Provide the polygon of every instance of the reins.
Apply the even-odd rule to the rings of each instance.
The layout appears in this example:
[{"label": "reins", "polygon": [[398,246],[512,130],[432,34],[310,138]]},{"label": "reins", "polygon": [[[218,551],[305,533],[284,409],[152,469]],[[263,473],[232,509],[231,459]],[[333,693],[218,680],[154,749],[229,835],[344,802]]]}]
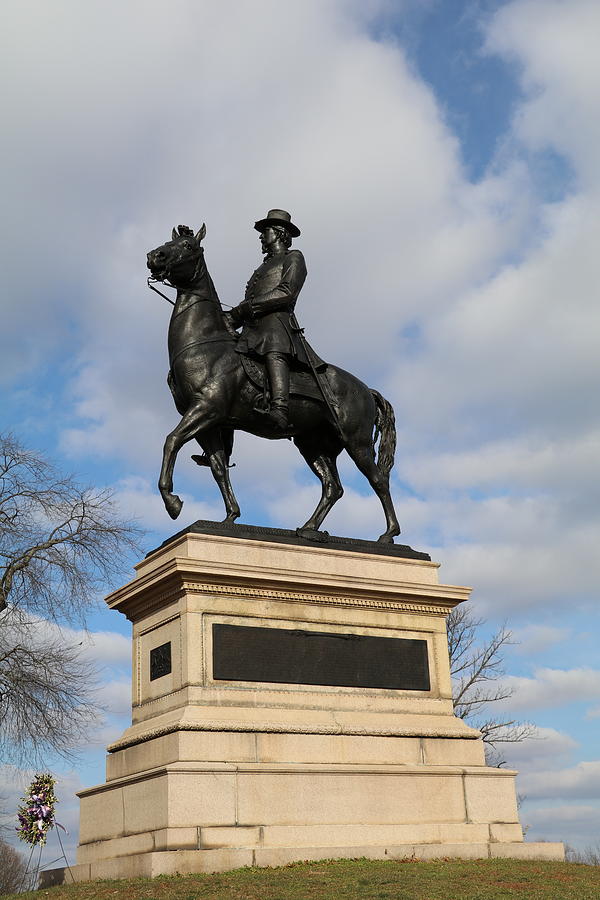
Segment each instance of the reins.
[{"label": "reins", "polygon": [[[215,305],[226,306],[230,306],[227,304],[222,304],[222,303],[209,296],[203,297],[199,296],[194,302],[189,304],[177,313],[177,316],[188,310],[197,303],[203,301],[207,301],[215,303]],[[157,279],[153,279],[149,276],[147,280],[147,286],[162,297],[174,307],[175,307],[176,303],[156,288],[154,286],[155,283],[163,283]],[[190,294],[194,294],[194,292],[190,290]]]},{"label": "reins", "polygon": [[150,275],[147,280],[147,286],[162,297],[173,306],[175,306],[175,302],[173,301],[154,286],[155,283],[163,283],[157,279],[153,279]]}]

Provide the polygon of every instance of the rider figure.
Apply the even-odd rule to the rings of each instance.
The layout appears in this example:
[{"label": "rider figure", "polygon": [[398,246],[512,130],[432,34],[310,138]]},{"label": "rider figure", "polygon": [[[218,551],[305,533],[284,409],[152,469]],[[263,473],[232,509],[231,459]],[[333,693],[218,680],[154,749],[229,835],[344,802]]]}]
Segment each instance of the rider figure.
[{"label": "rider figure", "polygon": [[268,212],[267,217],[256,222],[254,227],[258,231],[265,260],[254,272],[247,284],[244,301],[229,313],[235,327],[244,326],[236,349],[241,353],[258,357],[264,361],[268,375],[271,397],[270,418],[282,430],[288,426],[290,362],[296,361],[302,366],[309,366],[305,349],[290,319],[307,273],[304,257],[298,249],[291,249],[292,238],[300,236],[300,230],[292,223],[290,213],[280,209],[273,209]]}]

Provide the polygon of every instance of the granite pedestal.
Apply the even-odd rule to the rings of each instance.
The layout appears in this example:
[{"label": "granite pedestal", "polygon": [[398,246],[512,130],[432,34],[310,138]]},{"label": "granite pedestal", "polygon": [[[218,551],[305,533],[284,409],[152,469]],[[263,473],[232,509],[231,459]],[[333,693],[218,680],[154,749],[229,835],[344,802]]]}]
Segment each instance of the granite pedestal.
[{"label": "granite pedestal", "polygon": [[[74,874],[77,879],[220,871],[246,865],[279,865],[295,860],[341,857],[406,858],[511,856],[562,859],[562,845],[524,843],[516,805],[515,772],[486,766],[481,734],[453,715],[445,617],[455,605],[467,599],[469,588],[438,584],[438,564],[409,549],[360,542],[310,543],[288,532],[237,527],[225,529],[200,523],[170,540],[140,563],[134,580],[107,598],[109,607],[127,616],[133,624],[132,726],[108,750],[106,783],[81,792],[80,844]],[[60,870],[46,874],[46,884],[62,880]]]}]

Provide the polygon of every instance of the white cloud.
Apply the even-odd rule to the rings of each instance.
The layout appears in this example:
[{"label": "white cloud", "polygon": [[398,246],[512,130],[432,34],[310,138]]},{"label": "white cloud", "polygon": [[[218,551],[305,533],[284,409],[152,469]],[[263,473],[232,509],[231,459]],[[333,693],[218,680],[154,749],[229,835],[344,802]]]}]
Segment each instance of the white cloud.
[{"label": "white cloud", "polygon": [[466,447],[451,451],[428,452],[405,462],[404,471],[418,490],[437,489],[497,489],[500,485],[516,493],[523,490],[546,490],[550,484],[556,485],[552,495],[580,492],[586,487],[591,491],[590,506],[595,500],[595,481],[600,453],[600,430],[574,435],[565,435],[555,439],[524,435],[516,439],[491,440],[476,448]]},{"label": "white cloud", "polygon": [[[129,669],[131,662],[131,639],[117,632],[107,631],[95,631],[74,628],[31,616],[25,616],[21,628],[26,627],[28,639],[34,645],[47,646],[49,641],[55,641],[71,647],[78,648],[81,657],[94,664],[102,670],[106,667],[120,667]],[[16,625],[4,624],[3,629],[14,628],[17,635]]]},{"label": "white cloud", "polygon": [[[564,608],[565,600],[575,608],[588,609],[593,616],[592,583],[593,579],[585,569],[586,562],[592,560],[597,542],[593,533],[583,529],[571,534],[562,544],[556,537],[559,546],[554,546],[551,541],[536,545],[513,544],[508,541],[480,544],[476,543],[449,544],[434,555],[444,563],[444,577],[454,581],[458,578],[476,587],[474,597],[480,611],[487,615],[509,614],[513,616],[531,615],[534,610],[552,604],[554,608]],[[563,557],[557,554],[564,553],[574,568],[565,568]]]},{"label": "white cloud", "polygon": [[[500,611],[520,616],[541,605],[580,607],[592,604],[598,577],[598,462],[597,397],[600,386],[596,336],[600,331],[596,289],[600,274],[594,224],[600,212],[596,161],[599,147],[597,124],[588,129],[590,86],[597,83],[598,58],[588,25],[599,15],[586,0],[569,4],[524,1],[505,4],[489,26],[488,50],[518,61],[525,95],[497,161],[497,171],[505,175],[505,166],[520,160],[528,174],[522,175],[534,194],[538,159],[530,155],[534,145],[566,154],[576,176],[571,193],[559,202],[534,201],[537,218],[519,253],[488,276],[474,281],[432,315],[424,309],[418,347],[402,346],[389,386],[401,428],[397,474],[417,490],[429,515],[422,533],[435,535],[435,557],[444,561],[443,578],[475,585],[475,599],[486,614]],[[537,120],[538,141],[528,138],[528,122]],[[579,33],[577,59],[571,50]],[[564,121],[574,123],[564,135]],[[594,159],[594,178],[587,161]],[[579,84],[589,78],[581,94]]]},{"label": "white cloud", "polygon": [[507,676],[503,682],[515,692],[506,703],[507,707],[513,710],[553,708],[576,702],[600,699],[600,671],[584,667],[570,670],[543,668],[536,669],[533,677]]},{"label": "white cloud", "polygon": [[93,631],[89,632],[81,632],[83,643],[82,649],[83,653],[102,666],[117,666],[127,668],[131,665],[131,639],[119,633],[110,631]]},{"label": "white cloud", "polygon": [[600,128],[597,115],[597,85],[600,78],[600,63],[594,38],[600,27],[600,10],[595,0],[572,0],[567,4],[554,0],[518,0],[502,7],[495,17],[487,37],[489,49],[519,62],[523,67],[523,82],[527,95],[515,118],[515,132],[519,139],[534,150],[550,145],[574,162],[580,182],[598,187],[597,149],[600,142]]},{"label": "white cloud", "polygon": [[515,651],[520,655],[536,655],[542,653],[548,648],[564,641],[570,636],[570,629],[540,624],[530,624],[514,632],[515,641],[516,641]]},{"label": "white cloud", "polygon": [[542,727],[536,727],[533,735],[521,742],[502,744],[502,755],[509,767],[517,769],[521,773],[536,771],[542,768],[559,768],[572,760],[573,754],[579,745],[570,735],[552,728]]},{"label": "white cloud", "polygon": [[570,768],[556,771],[555,769],[530,772],[521,781],[522,788],[526,796],[531,799],[537,798],[600,799],[600,761],[584,761]]},{"label": "white cloud", "polygon": [[[131,715],[132,693],[131,678],[123,679],[110,680],[103,683],[95,693],[95,698],[103,710],[110,715],[123,716]],[[101,743],[100,739],[96,739],[96,743]]]},{"label": "white cloud", "polygon": [[569,804],[539,807],[531,808],[527,803],[521,814],[522,821],[528,827],[527,834],[527,839],[532,841],[547,840],[564,842],[582,849],[594,845],[596,836],[600,829],[600,807],[591,805]]},{"label": "white cloud", "polygon": [[[594,251],[594,224],[598,207],[579,197],[565,201],[548,226],[549,234],[520,264],[507,265],[495,276],[465,291],[456,303],[448,303],[441,313],[424,321],[422,353],[399,360],[392,381],[399,421],[410,421],[421,441],[426,437],[437,447],[441,434],[450,452],[476,452],[499,434],[519,433],[521,446],[531,443],[542,447],[558,440],[562,445],[562,471],[570,466],[566,442],[584,443],[595,419],[593,412],[598,380],[598,368],[594,337],[600,325],[600,314],[594,300],[594,287],[600,273],[600,262]],[[422,398],[435,398],[435,416]],[[506,464],[500,459],[501,468],[495,483],[506,486],[501,480]],[[474,469],[475,487],[483,467],[479,462]],[[543,485],[551,490],[554,480],[546,478]],[[539,489],[539,480],[534,478],[534,486]]]}]

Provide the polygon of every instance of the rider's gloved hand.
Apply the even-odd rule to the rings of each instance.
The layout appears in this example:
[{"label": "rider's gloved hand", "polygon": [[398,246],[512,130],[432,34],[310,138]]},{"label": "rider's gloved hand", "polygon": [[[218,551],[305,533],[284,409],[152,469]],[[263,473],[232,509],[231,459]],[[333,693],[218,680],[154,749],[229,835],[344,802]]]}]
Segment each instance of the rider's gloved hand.
[{"label": "rider's gloved hand", "polygon": [[246,321],[254,319],[252,304],[248,301],[244,301],[232,309],[229,313],[229,315],[235,327],[238,327]]}]

